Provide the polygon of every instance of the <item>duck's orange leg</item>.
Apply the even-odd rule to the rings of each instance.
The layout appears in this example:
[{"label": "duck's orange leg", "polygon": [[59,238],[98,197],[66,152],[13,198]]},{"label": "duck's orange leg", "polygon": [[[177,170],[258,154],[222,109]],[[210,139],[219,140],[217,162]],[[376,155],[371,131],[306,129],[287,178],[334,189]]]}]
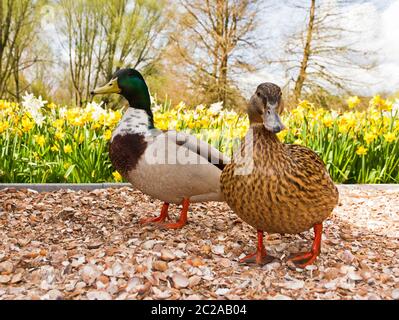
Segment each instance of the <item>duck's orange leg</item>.
[{"label": "duck's orange leg", "polygon": [[310,252],[309,252],[298,254],[290,258],[289,260],[296,264],[299,268],[304,268],[308,265],[313,264],[317,257],[320,253],[321,249],[322,227],[322,224],[318,224],[314,225],[314,231],[315,235],[312,247]]},{"label": "duck's orange leg", "polygon": [[142,224],[157,223],[161,223],[165,221],[167,217],[168,218],[169,218],[168,211],[169,203],[165,202],[162,207],[161,212],[159,217],[141,219],[140,222]]},{"label": "duck's orange leg", "polygon": [[270,262],[275,259],[274,258],[274,257],[267,255],[266,250],[263,244],[263,231],[259,230],[257,230],[257,236],[258,240],[257,245],[257,251],[254,253],[248,255],[238,261],[241,263],[252,263],[256,262],[257,264],[262,265]]},{"label": "duck's orange leg", "polygon": [[163,229],[164,228],[171,229],[179,229],[186,225],[187,221],[187,215],[190,202],[188,198],[184,198],[182,203],[183,207],[181,211],[180,216],[178,222],[174,223],[168,223],[162,224]]}]

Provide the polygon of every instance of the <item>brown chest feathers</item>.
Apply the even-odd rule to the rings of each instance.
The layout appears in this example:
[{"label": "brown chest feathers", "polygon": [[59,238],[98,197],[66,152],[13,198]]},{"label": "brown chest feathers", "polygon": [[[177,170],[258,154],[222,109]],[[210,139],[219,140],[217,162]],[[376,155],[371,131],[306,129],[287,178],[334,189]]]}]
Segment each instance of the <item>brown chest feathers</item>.
[{"label": "brown chest feathers", "polygon": [[[309,229],[316,223],[320,223],[330,215],[338,201],[338,192],[326,169],[322,160],[310,149],[296,145],[287,145],[280,142],[275,135],[269,132],[262,125],[253,127],[253,136],[249,135],[243,140],[240,157],[236,156],[231,164],[227,165],[221,176],[221,189],[227,203],[242,219],[257,229],[273,233],[299,233]],[[252,153],[248,151],[249,144],[253,146]]]},{"label": "brown chest feathers", "polygon": [[110,159],[115,169],[123,175],[126,179],[129,172],[137,167],[138,162],[144,153],[146,149],[147,145],[145,138],[142,134],[132,133],[127,134],[115,136],[109,146],[109,151]]}]

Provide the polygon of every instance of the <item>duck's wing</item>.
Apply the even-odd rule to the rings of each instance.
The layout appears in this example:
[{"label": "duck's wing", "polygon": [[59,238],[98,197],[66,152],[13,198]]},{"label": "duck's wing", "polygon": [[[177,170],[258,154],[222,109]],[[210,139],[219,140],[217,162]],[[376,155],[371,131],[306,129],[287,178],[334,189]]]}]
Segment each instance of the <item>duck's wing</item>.
[{"label": "duck's wing", "polygon": [[331,192],[338,202],[338,190],[328,172],[324,162],[323,161],[316,152],[304,146],[293,144],[287,144],[286,146],[289,151],[290,156],[293,160],[291,174],[298,178],[297,181],[305,182],[307,188],[312,188],[321,189],[327,193]]},{"label": "duck's wing", "polygon": [[287,144],[286,146],[290,153],[291,157],[295,159],[295,162],[299,165],[303,165],[304,167],[308,166],[312,164],[316,171],[321,173],[327,171],[326,168],[324,161],[320,158],[318,154],[312,150],[304,146],[299,145],[295,144]]},{"label": "duck's wing", "polygon": [[230,162],[230,158],[209,144],[199,139],[194,136],[183,132],[169,131],[166,133],[169,141],[174,141],[178,147],[185,148],[197,154],[203,158],[211,164],[215,165],[217,167],[221,170]]}]

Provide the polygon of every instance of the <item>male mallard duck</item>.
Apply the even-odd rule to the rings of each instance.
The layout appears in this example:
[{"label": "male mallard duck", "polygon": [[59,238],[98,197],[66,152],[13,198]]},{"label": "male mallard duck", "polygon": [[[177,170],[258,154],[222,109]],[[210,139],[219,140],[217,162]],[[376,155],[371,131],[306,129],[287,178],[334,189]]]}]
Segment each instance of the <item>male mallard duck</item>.
[{"label": "male mallard duck", "polygon": [[331,213],[338,202],[338,191],[327,171],[323,162],[315,152],[303,146],[281,143],[275,134],[284,129],[279,116],[283,108],[280,88],[276,85],[271,83],[264,83],[259,85],[255,93],[251,98],[248,109],[250,124],[250,129],[242,142],[240,153],[236,154],[233,161],[224,168],[221,177],[221,189],[225,200],[234,211],[246,222],[258,230],[258,241],[257,252],[247,256],[240,261],[254,261],[259,264],[265,263],[271,260],[267,255],[263,243],[263,232],[287,234],[296,234],[314,228],[315,236],[311,251],[303,254],[299,254],[289,260],[302,267],[313,263],[319,254],[321,246],[322,223]]},{"label": "male mallard duck", "polygon": [[110,142],[109,153],[112,164],[133,186],[149,196],[164,201],[160,217],[142,220],[141,223],[163,223],[168,216],[169,203],[182,203],[183,206],[178,223],[162,224],[167,228],[181,228],[186,224],[189,202],[224,201],[220,189],[220,175],[225,163],[229,163],[229,159],[213,147],[191,135],[185,133],[173,131],[163,131],[155,129],[149,91],[145,81],[141,74],[135,69],[121,69],[115,73],[110,81],[105,85],[94,90],[91,94],[104,94],[117,93],[128,99],[129,107],[113,132]]}]

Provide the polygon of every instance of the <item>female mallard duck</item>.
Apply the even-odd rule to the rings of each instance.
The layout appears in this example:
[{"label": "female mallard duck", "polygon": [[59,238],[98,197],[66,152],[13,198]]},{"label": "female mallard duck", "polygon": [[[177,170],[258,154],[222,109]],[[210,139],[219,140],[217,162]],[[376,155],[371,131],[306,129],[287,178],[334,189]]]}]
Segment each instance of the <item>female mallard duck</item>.
[{"label": "female mallard duck", "polygon": [[283,108],[280,88],[276,85],[271,83],[264,83],[258,86],[255,94],[251,97],[248,110],[250,129],[243,140],[240,152],[236,154],[233,161],[224,168],[221,177],[221,189],[225,200],[234,211],[246,222],[258,230],[258,244],[256,253],[247,256],[240,261],[255,261],[259,264],[265,263],[271,260],[267,255],[263,243],[263,232],[296,234],[314,227],[315,237],[311,251],[291,258],[293,262],[302,267],[313,263],[319,254],[321,246],[322,223],[331,213],[338,202],[338,191],[328,173],[322,160],[311,150],[302,146],[281,143],[275,134],[284,128],[279,116]]},{"label": "female mallard duck", "polygon": [[[186,224],[189,202],[224,201],[220,189],[220,175],[225,163],[229,162],[228,158],[208,144],[188,134],[174,131],[162,131],[155,128],[154,123],[149,92],[144,79],[138,71],[133,69],[121,69],[115,73],[110,81],[104,86],[95,89],[91,94],[101,94],[118,93],[128,100],[129,106],[113,133],[110,141],[109,152],[112,164],[133,186],[149,196],[162,200],[164,204],[159,217],[155,218],[142,220],[142,223],[158,222],[167,228],[181,228]],[[178,223],[162,224],[168,216],[168,209],[169,203],[182,203],[183,206]]]}]

